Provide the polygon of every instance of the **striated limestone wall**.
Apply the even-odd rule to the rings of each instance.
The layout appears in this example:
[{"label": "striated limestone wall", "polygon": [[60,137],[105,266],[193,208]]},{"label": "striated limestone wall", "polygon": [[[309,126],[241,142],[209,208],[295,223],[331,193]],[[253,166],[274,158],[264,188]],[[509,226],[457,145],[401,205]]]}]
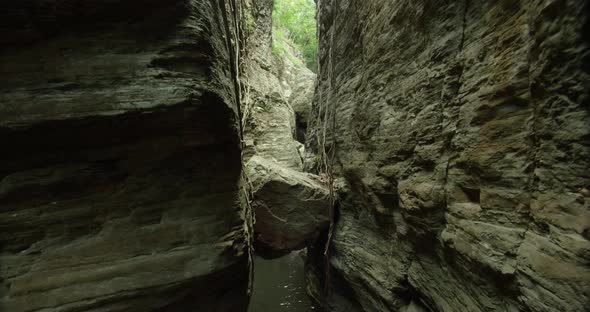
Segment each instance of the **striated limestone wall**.
[{"label": "striated limestone wall", "polygon": [[[588,22],[588,1],[575,0],[465,1],[433,1],[322,0],[318,2],[320,41],[320,68],[309,137],[317,137],[325,123],[328,127],[326,148],[337,145],[334,169],[343,182],[331,261],[336,290],[329,301],[332,306],[369,311],[421,311],[586,311],[590,305],[590,229],[590,141],[588,44],[583,31]],[[317,151],[316,140],[310,139],[309,147]]]}]

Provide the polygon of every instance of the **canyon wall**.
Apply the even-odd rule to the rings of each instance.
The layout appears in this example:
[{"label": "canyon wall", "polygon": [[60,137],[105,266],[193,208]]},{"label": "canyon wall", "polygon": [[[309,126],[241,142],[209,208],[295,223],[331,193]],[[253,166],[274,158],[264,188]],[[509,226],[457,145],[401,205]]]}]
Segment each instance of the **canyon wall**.
[{"label": "canyon wall", "polygon": [[242,19],[241,2],[209,0],[91,0],[5,1],[0,6],[0,139],[3,147],[0,159],[0,311],[244,311],[247,303],[248,265],[241,208],[238,196],[241,171],[240,149],[238,59],[239,25]]},{"label": "canyon wall", "polygon": [[[317,152],[336,148],[333,166],[340,196],[330,259],[332,290],[327,302],[335,311],[586,311],[590,306],[590,167],[590,119],[588,107],[590,84],[588,69],[589,53],[586,28],[588,3],[580,0],[444,1],[318,0],[320,67],[307,145]],[[309,266],[311,287],[323,281],[322,248],[315,248],[316,262]]]}]

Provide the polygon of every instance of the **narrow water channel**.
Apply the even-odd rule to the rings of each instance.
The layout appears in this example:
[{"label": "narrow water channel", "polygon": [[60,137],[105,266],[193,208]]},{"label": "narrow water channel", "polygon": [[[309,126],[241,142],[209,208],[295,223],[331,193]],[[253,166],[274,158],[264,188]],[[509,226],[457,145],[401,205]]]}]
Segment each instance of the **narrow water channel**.
[{"label": "narrow water channel", "polygon": [[256,257],[254,261],[255,268],[254,279],[254,287],[249,309],[249,312],[279,312],[283,311],[296,312],[318,311],[306,294],[303,264],[303,260],[296,251],[287,255],[278,259],[268,260]]}]

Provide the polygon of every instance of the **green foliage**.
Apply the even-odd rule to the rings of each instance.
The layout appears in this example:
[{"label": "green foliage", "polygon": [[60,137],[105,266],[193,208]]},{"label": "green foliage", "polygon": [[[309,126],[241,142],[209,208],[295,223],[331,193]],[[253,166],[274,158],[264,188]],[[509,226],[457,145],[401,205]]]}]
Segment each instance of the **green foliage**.
[{"label": "green foliage", "polygon": [[299,50],[299,48],[295,46],[291,39],[289,38],[288,33],[284,28],[278,28],[273,31],[273,43],[272,48],[274,54],[281,57],[286,58],[293,64],[297,67],[302,67],[304,65],[300,58],[293,54],[294,50]]},{"label": "green foliage", "polygon": [[314,71],[316,67],[317,49],[316,26],[315,13],[316,9],[314,0],[275,0],[273,12],[273,52],[278,55],[289,55],[286,51],[285,43],[290,41],[300,53],[305,62],[307,67]]},{"label": "green foliage", "polygon": [[253,18],[251,14],[245,14],[245,25],[246,31],[249,35],[250,34],[254,31],[255,25],[254,19]]}]

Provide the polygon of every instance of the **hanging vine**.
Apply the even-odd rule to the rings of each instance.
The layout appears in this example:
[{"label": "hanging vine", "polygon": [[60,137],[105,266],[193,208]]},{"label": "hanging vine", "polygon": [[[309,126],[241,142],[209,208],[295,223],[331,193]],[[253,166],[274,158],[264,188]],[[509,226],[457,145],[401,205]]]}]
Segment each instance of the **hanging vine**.
[{"label": "hanging vine", "polygon": [[[223,17],[223,22],[225,27],[226,37],[226,43],[230,56],[230,68],[232,72],[238,117],[237,125],[239,129],[241,157],[240,198],[240,203],[243,208],[244,232],[248,261],[249,273],[247,293],[249,297],[253,291],[254,273],[253,251],[254,227],[254,218],[252,206],[252,186],[246,172],[244,161],[244,130],[249,110],[249,85],[241,83],[245,78],[244,62],[247,56],[246,45],[246,41],[249,35],[249,28],[244,29],[243,21],[249,21],[248,3],[244,0],[220,0],[219,3]],[[228,15],[228,11],[231,15],[231,20]]]},{"label": "hanging vine", "polygon": [[[317,99],[316,131],[315,135],[318,157],[317,169],[320,176],[325,176],[329,189],[330,205],[328,206],[330,222],[327,239],[324,248],[324,299],[327,300],[329,294],[331,281],[330,276],[330,263],[331,247],[335,223],[335,209],[337,201],[337,196],[335,188],[335,179],[333,170],[336,152],[336,113],[335,106],[331,102],[333,79],[333,53],[334,31],[334,18],[332,15],[332,24],[329,28],[329,42],[327,54],[327,75],[326,79],[327,87],[327,93],[324,98],[323,90],[321,83],[322,65],[320,61],[321,57],[318,57],[317,64],[319,78],[317,87],[318,95]],[[322,0],[317,0],[317,10],[318,30],[317,29],[318,43],[323,35],[321,24]],[[328,139],[328,135],[331,135],[330,144],[326,144]],[[324,306],[327,307],[327,302],[324,302]]]}]

